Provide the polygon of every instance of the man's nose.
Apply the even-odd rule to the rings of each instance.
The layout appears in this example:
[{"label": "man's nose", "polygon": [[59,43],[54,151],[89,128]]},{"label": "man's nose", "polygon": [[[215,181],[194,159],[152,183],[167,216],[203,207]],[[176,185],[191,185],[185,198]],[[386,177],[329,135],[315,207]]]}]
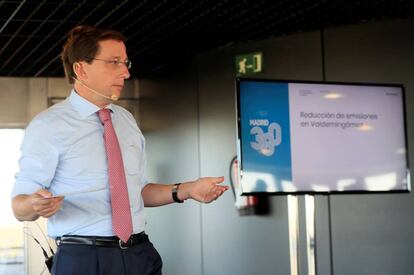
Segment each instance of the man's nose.
[{"label": "man's nose", "polygon": [[124,79],[128,79],[130,76],[129,70],[125,64],[124,63],[122,67],[121,65],[122,70],[121,68],[122,72],[122,76]]}]

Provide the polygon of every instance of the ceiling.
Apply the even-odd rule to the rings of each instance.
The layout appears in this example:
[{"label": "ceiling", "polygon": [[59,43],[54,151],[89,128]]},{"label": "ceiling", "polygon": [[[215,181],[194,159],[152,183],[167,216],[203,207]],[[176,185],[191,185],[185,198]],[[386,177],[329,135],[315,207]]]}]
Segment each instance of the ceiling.
[{"label": "ceiling", "polygon": [[121,31],[127,38],[128,54],[133,63],[132,76],[137,77],[157,73],[174,64],[206,50],[222,46],[284,35],[304,31],[316,30],[321,28],[387,19],[414,17],[414,0],[279,0],[275,1],[255,0],[199,0],[195,1],[185,0],[141,0],[120,0],[116,1],[94,0],[73,1],[63,0],[42,1],[38,0],[16,1],[0,1],[0,76],[19,76],[23,77],[44,76],[64,76],[59,56],[68,31],[77,24],[97,25]]}]

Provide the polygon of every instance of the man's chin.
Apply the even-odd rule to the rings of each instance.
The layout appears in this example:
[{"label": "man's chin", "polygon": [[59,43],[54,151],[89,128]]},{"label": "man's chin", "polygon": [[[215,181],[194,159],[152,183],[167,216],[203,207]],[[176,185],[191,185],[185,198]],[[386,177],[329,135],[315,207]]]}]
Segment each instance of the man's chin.
[{"label": "man's chin", "polygon": [[113,90],[112,88],[112,92],[111,96],[115,95],[116,96],[119,98],[122,92],[123,88],[123,86],[115,86]]}]

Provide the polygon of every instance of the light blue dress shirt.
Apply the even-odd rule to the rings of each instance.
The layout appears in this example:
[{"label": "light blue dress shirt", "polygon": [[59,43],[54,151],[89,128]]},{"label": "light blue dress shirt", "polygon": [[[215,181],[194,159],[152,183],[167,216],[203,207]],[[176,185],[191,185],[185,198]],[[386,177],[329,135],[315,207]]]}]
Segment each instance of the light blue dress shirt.
[{"label": "light blue dress shirt", "polygon": [[[104,129],[97,114],[99,107],[84,99],[73,90],[68,98],[37,115],[27,127],[21,147],[21,157],[19,161],[19,171],[16,175],[16,180],[12,193],[12,197],[21,194],[30,194],[44,187],[54,194],[103,188],[104,190],[86,193],[69,195],[65,196],[62,207],[57,213],[48,219],[48,235],[53,238],[64,235],[113,236],[111,214],[111,209],[107,161],[103,135]],[[124,164],[132,215],[134,233],[143,232],[145,225],[144,208],[141,191],[147,183],[146,174],[145,140],[132,115],[122,107],[112,104],[107,107],[111,109],[113,125],[119,141]]]}]

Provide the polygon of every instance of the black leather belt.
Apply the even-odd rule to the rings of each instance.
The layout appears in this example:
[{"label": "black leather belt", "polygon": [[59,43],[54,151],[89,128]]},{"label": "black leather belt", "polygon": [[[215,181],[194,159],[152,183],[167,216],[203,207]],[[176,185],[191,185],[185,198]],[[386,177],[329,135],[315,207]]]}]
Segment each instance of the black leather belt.
[{"label": "black leather belt", "polygon": [[140,232],[142,233],[132,235],[127,242],[124,242],[117,237],[116,236],[112,237],[87,236],[69,235],[64,235],[55,239],[58,246],[65,244],[88,245],[104,247],[119,247],[122,249],[126,249],[135,245],[143,244],[144,243],[149,242],[148,236],[144,232]]}]

